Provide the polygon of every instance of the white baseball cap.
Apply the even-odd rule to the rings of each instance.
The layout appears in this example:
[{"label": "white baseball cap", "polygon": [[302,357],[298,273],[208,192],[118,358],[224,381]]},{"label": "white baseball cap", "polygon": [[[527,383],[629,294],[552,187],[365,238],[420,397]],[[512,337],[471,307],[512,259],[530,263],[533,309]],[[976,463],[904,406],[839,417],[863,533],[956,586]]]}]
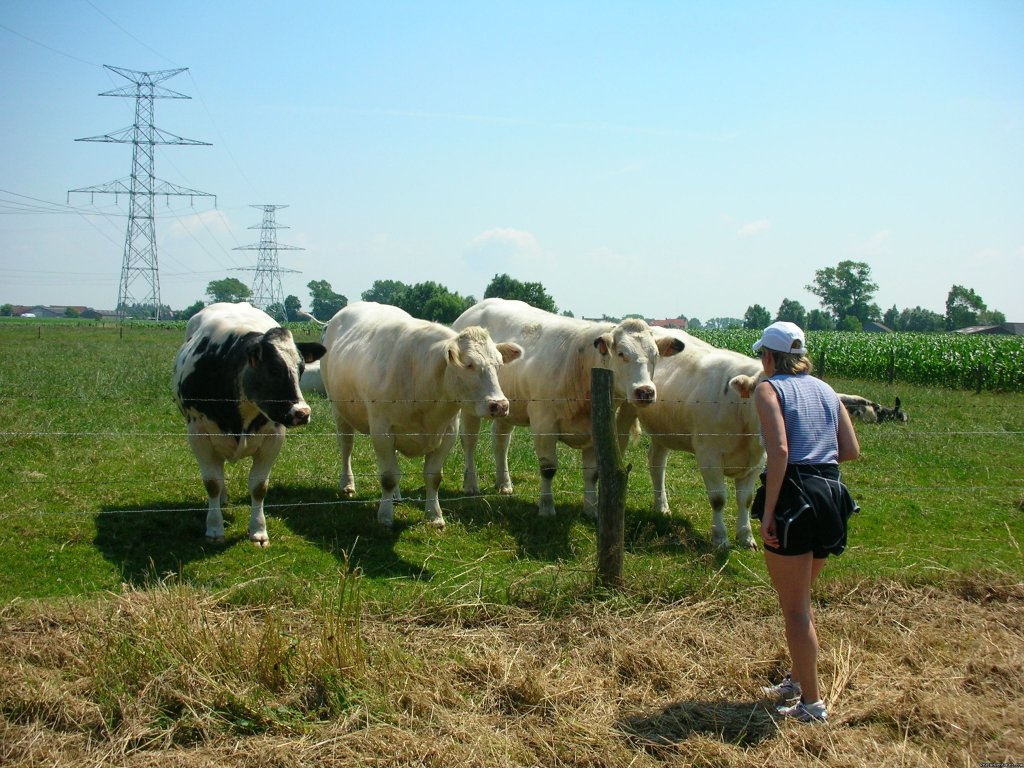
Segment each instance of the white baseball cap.
[{"label": "white baseball cap", "polygon": [[807,351],[805,344],[803,331],[794,323],[783,321],[778,321],[765,328],[760,339],[753,344],[753,350],[756,354],[763,347],[775,351],[800,355],[805,355]]}]

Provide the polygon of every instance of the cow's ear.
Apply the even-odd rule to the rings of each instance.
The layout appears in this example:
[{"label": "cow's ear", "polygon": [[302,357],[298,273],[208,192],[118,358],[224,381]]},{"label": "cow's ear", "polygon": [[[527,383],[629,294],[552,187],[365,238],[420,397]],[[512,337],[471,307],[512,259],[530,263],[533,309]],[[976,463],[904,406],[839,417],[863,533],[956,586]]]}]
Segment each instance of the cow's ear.
[{"label": "cow's ear", "polygon": [[263,356],[262,345],[257,341],[250,344],[248,351],[248,361],[250,366],[255,368],[259,365]]},{"label": "cow's ear", "polygon": [[613,337],[609,334],[603,334],[594,340],[594,347],[599,351],[602,356],[609,354],[609,350],[613,343]]},{"label": "cow's ear", "polygon": [[520,358],[523,354],[523,349],[517,344],[510,342],[503,342],[496,345],[504,363],[509,363]]},{"label": "cow's ear", "polygon": [[685,342],[673,336],[663,336],[656,339],[656,343],[659,350],[659,355],[663,357],[667,357],[675,355],[681,352],[685,349]]},{"label": "cow's ear", "polygon": [[448,345],[446,354],[448,363],[460,367],[464,367],[460,356],[460,352],[457,339],[453,339]]},{"label": "cow's ear", "polygon": [[739,394],[741,398],[747,399],[751,396],[758,382],[758,377],[740,374],[729,380],[728,386],[733,389]]},{"label": "cow's ear", "polygon": [[319,343],[313,342],[299,342],[296,346],[305,363],[309,364],[323,357],[326,352],[326,347]]}]

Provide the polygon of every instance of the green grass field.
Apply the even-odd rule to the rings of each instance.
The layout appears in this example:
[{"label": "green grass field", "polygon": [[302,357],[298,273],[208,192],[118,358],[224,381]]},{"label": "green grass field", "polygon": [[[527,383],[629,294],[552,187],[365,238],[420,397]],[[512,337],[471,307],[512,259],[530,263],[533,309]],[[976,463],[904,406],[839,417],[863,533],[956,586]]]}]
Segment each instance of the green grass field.
[{"label": "green grass field", "polygon": [[[369,440],[356,438],[357,499],[343,502],[337,491],[338,456],[328,402],[314,397],[312,424],[290,432],[267,498],[271,548],[263,553],[245,543],[247,522],[246,463],[228,467],[230,498],[228,540],[220,545],[204,541],[205,494],[171,396],[170,373],[182,332],[173,328],[0,324],[0,392],[10,418],[1,438],[0,535],[0,601],[92,593],[173,573],[196,585],[213,588],[245,583],[254,600],[282,592],[299,596],[347,564],[363,571],[365,596],[370,600],[555,605],[591,593],[595,558],[595,526],[582,515],[579,453],[560,447],[557,518],[540,520],[534,508],[538,474],[527,430],[517,430],[510,461],[517,492],[514,496],[461,497],[461,451],[449,456],[441,499],[449,526],[440,533],[422,524],[422,461],[404,461],[403,495],[393,531],[380,530],[375,521],[378,492]],[[863,511],[853,521],[850,550],[829,570],[838,579],[891,578],[924,583],[982,569],[1024,575],[1020,544],[1024,536],[1024,397],[832,379],[835,389],[866,395],[889,405],[898,394],[911,418],[909,424],[857,425],[864,456],[843,471]],[[625,460],[633,465],[626,515],[626,593],[638,601],[669,600],[704,591],[709,583],[742,585],[765,580],[760,554],[734,549],[724,556],[709,546],[710,511],[692,456],[675,453],[668,468],[672,518],[653,514],[643,439],[631,446]],[[487,435],[481,439],[481,478],[494,482]]]},{"label": "green grass field", "polygon": [[[0,394],[7,416],[0,443],[0,764],[35,766],[350,766],[742,766],[822,764],[943,766],[1016,761],[1024,754],[1024,556],[1024,393],[982,393],[853,379],[829,380],[838,389],[891,405],[897,395],[910,415],[909,424],[857,425],[863,456],[843,471],[863,511],[853,519],[849,550],[827,567],[817,589],[821,673],[833,715],[824,730],[778,722],[754,692],[787,669],[780,618],[759,552],[710,547],[710,510],[692,456],[672,455],[668,483],[673,516],[654,515],[642,437],[624,457],[632,464],[626,513],[625,587],[614,594],[595,589],[595,525],[583,516],[579,454],[561,449],[555,519],[537,518],[537,470],[527,430],[517,430],[510,459],[516,495],[461,497],[461,452],[452,451],[441,492],[446,530],[423,525],[421,461],[406,461],[395,526],[384,531],[375,523],[379,489],[368,439],[356,437],[357,498],[342,502],[337,491],[338,456],[328,402],[312,397],[313,422],[291,432],[273,473],[267,501],[270,549],[248,544],[247,463],[229,468],[228,537],[219,545],[204,540],[205,494],[171,395],[171,369],[183,334],[179,327],[0,322]],[[482,480],[494,477],[486,436],[478,458]]]}]

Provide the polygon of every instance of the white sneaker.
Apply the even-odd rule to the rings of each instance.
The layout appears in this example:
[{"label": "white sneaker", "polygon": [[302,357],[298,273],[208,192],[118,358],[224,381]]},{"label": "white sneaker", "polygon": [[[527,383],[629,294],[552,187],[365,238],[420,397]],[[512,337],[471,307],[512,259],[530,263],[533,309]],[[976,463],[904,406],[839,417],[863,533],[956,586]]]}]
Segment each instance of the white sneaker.
[{"label": "white sneaker", "polygon": [[791,673],[787,673],[783,681],[778,684],[761,688],[764,698],[772,700],[779,704],[789,703],[800,698],[801,694],[801,687],[799,682],[793,680]]},{"label": "white sneaker", "polygon": [[784,717],[794,719],[800,722],[809,723],[823,723],[827,722],[828,715],[823,700],[818,700],[817,702],[806,704],[801,700],[794,705],[789,707],[778,707],[776,710],[778,714]]}]

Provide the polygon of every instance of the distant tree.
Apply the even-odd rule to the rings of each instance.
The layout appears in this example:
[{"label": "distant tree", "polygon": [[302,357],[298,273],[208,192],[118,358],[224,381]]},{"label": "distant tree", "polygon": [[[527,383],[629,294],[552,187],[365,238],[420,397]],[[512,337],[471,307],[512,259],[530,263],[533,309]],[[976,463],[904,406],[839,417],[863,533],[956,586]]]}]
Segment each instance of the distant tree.
[{"label": "distant tree", "polygon": [[292,322],[304,319],[298,313],[301,308],[301,301],[297,296],[291,295],[285,296],[284,304],[284,308],[287,320]]},{"label": "distant tree", "polygon": [[829,314],[819,309],[813,309],[808,314],[807,325],[806,330],[817,331],[817,330],[828,331],[835,330],[836,326],[835,322]]},{"label": "distant tree", "polygon": [[435,322],[450,324],[466,309],[476,302],[472,296],[464,298],[444,286],[433,281],[428,281],[409,286],[404,294],[400,307],[413,316]]},{"label": "distant tree", "polygon": [[570,310],[566,309],[561,311],[561,316],[571,318],[575,318],[574,313]]},{"label": "distant tree", "polygon": [[945,320],[944,316],[930,310],[924,309],[919,306],[912,309],[904,309],[898,316],[894,324],[886,323],[895,330],[901,331],[930,332],[941,331],[945,329]]},{"label": "distant tree", "polygon": [[336,312],[348,305],[348,298],[335,292],[328,281],[324,280],[318,281],[310,281],[307,285],[312,300],[311,309],[313,316],[323,322],[327,322]]},{"label": "distant tree", "polygon": [[[946,330],[953,330],[983,324],[988,324],[991,318],[987,306],[981,297],[974,290],[958,285],[953,285],[947,296],[945,310]],[[1001,322],[1006,322],[1004,317]]]},{"label": "distant tree", "polygon": [[863,325],[860,319],[853,315],[846,315],[838,326],[838,330],[852,332],[857,332],[863,330]]},{"label": "distant tree", "polygon": [[273,303],[266,307],[264,311],[270,316],[279,322],[286,322],[287,320],[285,309],[283,303]]},{"label": "distant tree", "polygon": [[64,317],[69,318],[76,318],[80,317],[80,312],[72,306],[66,306],[64,313]]},{"label": "distant tree", "polygon": [[701,322],[698,318],[694,317],[688,319],[688,328],[691,329],[698,330],[703,327]]},{"label": "distant tree", "polygon": [[882,318],[882,322],[888,327],[894,330],[903,330],[898,327],[900,313],[895,304],[891,308],[885,311]]},{"label": "distant tree", "polygon": [[813,282],[806,286],[807,290],[820,298],[822,306],[827,309],[838,323],[848,316],[856,317],[861,324],[878,319],[881,313],[877,305],[871,302],[879,286],[870,280],[870,267],[867,263],[844,260],[836,266],[817,270]]},{"label": "distant tree", "polygon": [[723,317],[715,317],[708,320],[704,327],[715,330],[716,329],[725,330],[735,328],[742,328],[744,324],[743,320],[737,318]]},{"label": "distant tree", "polygon": [[1006,323],[1006,319],[1005,314],[1000,311],[992,310],[987,310],[979,313],[979,322],[984,325],[1002,325]]},{"label": "distant tree", "polygon": [[623,315],[623,319],[631,318],[645,320],[646,322],[646,316],[642,314],[638,313],[628,313]]},{"label": "distant tree", "polygon": [[806,328],[807,320],[807,312],[800,302],[794,300],[784,299],[780,305],[775,319],[779,321],[785,321],[794,323],[802,328]]},{"label": "distant tree", "polygon": [[174,317],[179,320],[186,320],[186,321],[203,309],[207,305],[201,300],[197,300],[194,304],[186,308],[175,313]]},{"label": "distant tree", "polygon": [[424,303],[421,312],[423,318],[431,321],[449,325],[462,313],[476,302],[472,296],[464,298],[455,292],[437,292]]},{"label": "distant tree", "polygon": [[175,313],[169,306],[161,304],[159,315],[157,314],[155,305],[149,304],[132,304],[124,307],[123,312],[124,316],[134,319],[146,320],[151,319],[169,319],[174,317]]},{"label": "distant tree", "polygon": [[750,329],[763,329],[771,323],[771,319],[770,314],[766,308],[759,304],[756,304],[749,307],[746,311],[743,321],[743,327]]},{"label": "distant tree", "polygon": [[13,316],[13,309],[14,309],[12,304],[7,303],[0,306],[0,316],[7,317]]},{"label": "distant tree", "polygon": [[539,282],[522,282],[511,277],[507,274],[495,275],[483,294],[484,299],[495,297],[509,299],[518,299],[546,311],[557,313],[557,307],[553,299]]},{"label": "distant tree", "polygon": [[409,288],[405,283],[395,280],[376,280],[370,288],[361,294],[362,300],[388,304],[401,307]]},{"label": "distant tree", "polygon": [[212,281],[207,286],[206,293],[210,298],[212,302],[230,302],[234,303],[243,301],[249,298],[251,294],[249,287],[236,278],[228,278]]}]

